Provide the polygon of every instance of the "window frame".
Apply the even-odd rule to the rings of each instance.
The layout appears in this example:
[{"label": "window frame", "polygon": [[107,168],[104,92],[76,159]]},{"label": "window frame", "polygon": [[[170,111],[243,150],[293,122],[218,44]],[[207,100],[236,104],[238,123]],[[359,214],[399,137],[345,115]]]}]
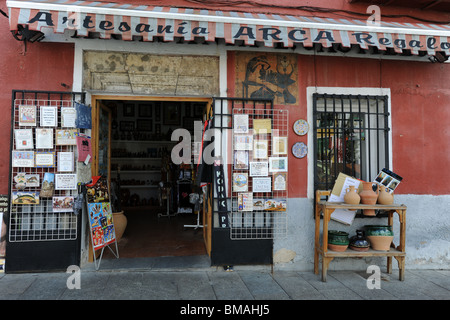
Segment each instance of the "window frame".
[{"label": "window frame", "polygon": [[[308,158],[308,178],[307,197],[310,199],[314,199],[315,189],[315,155],[316,151],[314,125],[314,94],[325,95],[339,95],[356,97],[359,95],[363,97],[370,96],[384,97],[387,105],[387,112],[388,116],[385,125],[389,129],[387,133],[387,146],[385,146],[385,151],[387,154],[387,160],[389,169],[392,170],[392,128],[391,105],[391,96],[389,88],[362,88],[340,87],[307,87],[307,118],[310,125],[310,130],[308,134],[308,143],[309,147]],[[376,175],[376,173],[371,172],[371,173]]]}]

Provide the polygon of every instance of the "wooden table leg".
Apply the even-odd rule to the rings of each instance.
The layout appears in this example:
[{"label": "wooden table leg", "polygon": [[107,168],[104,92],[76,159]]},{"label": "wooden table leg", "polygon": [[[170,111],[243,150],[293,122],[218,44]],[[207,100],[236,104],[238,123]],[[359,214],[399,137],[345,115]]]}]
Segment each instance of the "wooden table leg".
[{"label": "wooden table leg", "polygon": [[396,259],[398,263],[399,273],[399,279],[400,281],[404,281],[405,263],[405,257],[403,256],[395,256],[395,260]]},{"label": "wooden table leg", "polygon": [[327,272],[329,265],[329,264],[333,259],[333,257],[322,257],[322,281],[325,282],[327,281]]},{"label": "wooden table leg", "polygon": [[387,273],[390,274],[392,273],[392,257],[387,257]]}]

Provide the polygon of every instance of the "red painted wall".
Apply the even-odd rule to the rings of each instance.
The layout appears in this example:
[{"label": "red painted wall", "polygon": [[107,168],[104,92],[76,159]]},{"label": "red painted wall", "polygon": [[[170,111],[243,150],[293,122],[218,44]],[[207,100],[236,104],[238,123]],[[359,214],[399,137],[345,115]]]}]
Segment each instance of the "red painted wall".
[{"label": "red painted wall", "polygon": [[[71,91],[60,85],[64,83],[71,87],[73,79],[74,48],[72,44],[40,43],[27,44],[27,52],[24,52],[24,44],[14,39],[9,30],[9,26],[8,19],[0,14],[0,41],[1,45],[0,66],[0,152],[0,194],[8,194],[10,141],[11,119],[11,104],[12,90],[16,89],[35,90],[62,91]],[[1,0],[0,7],[4,12],[7,12],[5,1]]]},{"label": "red painted wall", "polygon": [[[396,61],[354,58],[298,56],[298,70],[299,102],[294,106],[278,106],[289,109],[290,127],[298,119],[307,117],[306,103],[306,90],[307,86],[330,87],[379,87],[391,89],[391,104],[393,164],[393,170],[405,179],[396,190],[396,194],[450,194],[450,132],[448,123],[450,123],[450,89],[448,85],[450,78],[450,64],[435,64],[424,62]],[[289,154],[289,197],[307,197],[307,158],[297,159]],[[228,93],[233,94],[235,87],[234,54],[230,53],[228,60]],[[298,141],[307,142],[307,137],[294,135],[292,129],[289,138],[289,146]]]}]

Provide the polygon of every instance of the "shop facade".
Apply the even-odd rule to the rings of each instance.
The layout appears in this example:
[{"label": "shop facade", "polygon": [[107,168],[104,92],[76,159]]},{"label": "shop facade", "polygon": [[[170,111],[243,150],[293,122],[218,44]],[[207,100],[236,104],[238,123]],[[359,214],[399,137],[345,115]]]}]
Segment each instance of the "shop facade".
[{"label": "shop facade", "polygon": [[[82,131],[92,138],[93,162],[74,162],[79,181],[86,182],[93,176],[107,172],[111,178],[114,174],[114,154],[121,146],[102,152],[102,104],[135,105],[136,121],[146,119],[144,114],[138,116],[141,103],[161,107],[161,133],[167,134],[179,128],[192,128],[192,122],[172,122],[166,110],[175,102],[182,106],[181,118],[195,118],[194,107],[199,106],[198,120],[202,121],[200,139],[192,141],[204,143],[203,156],[208,154],[206,128],[214,135],[213,162],[198,161],[190,167],[210,173],[204,175],[202,229],[206,252],[213,265],[267,264],[284,269],[311,270],[314,262],[314,213],[315,191],[331,189],[339,171],[365,181],[372,181],[383,167],[391,170],[404,178],[395,191],[395,201],[407,205],[406,268],[448,268],[448,241],[445,231],[449,223],[445,216],[450,199],[447,181],[450,175],[446,125],[449,115],[450,92],[447,87],[449,66],[445,61],[450,52],[450,29],[445,24],[437,28],[397,20],[375,29],[362,25],[295,16],[284,15],[274,16],[239,13],[223,14],[185,9],[180,1],[177,8],[142,8],[138,6],[117,8],[113,4],[75,5],[63,3],[8,1],[9,19],[2,22],[2,40],[9,45],[3,66],[5,87],[2,91],[2,105],[14,118],[21,99],[75,101],[92,107],[92,127]],[[8,238],[6,252],[7,267],[16,271],[59,268],[66,264],[84,264],[91,260],[90,231],[81,214],[71,223],[76,235],[72,238],[36,240],[13,238],[14,227],[10,212],[5,226]],[[12,198],[14,179],[18,172],[10,163],[10,153],[15,150],[14,122],[3,119],[2,131],[10,140],[2,146],[2,193]],[[15,40],[6,30],[17,31],[19,25],[44,33],[44,40],[26,44]],[[360,215],[349,227],[332,220],[333,227],[352,233],[366,224],[383,224],[385,217],[370,218]],[[344,259],[332,265],[344,269],[364,268],[368,264],[385,264],[378,257],[364,260]],[[48,265],[29,261],[32,252],[41,253],[46,261],[56,260],[51,252],[70,252],[71,258]],[[277,200],[282,209],[272,212],[256,208],[258,200]],[[252,182],[244,189],[240,189],[235,176],[241,176]],[[248,211],[239,207],[246,199],[253,202]],[[445,18],[445,14],[431,13],[429,19]],[[157,121],[153,112],[151,127],[155,135]],[[263,145],[255,156],[254,144],[257,140]],[[236,162],[239,153],[244,154],[243,163]],[[248,140],[236,140],[243,137],[253,139],[251,149]],[[299,129],[300,120],[308,126]],[[247,130],[267,130],[261,133]]]}]

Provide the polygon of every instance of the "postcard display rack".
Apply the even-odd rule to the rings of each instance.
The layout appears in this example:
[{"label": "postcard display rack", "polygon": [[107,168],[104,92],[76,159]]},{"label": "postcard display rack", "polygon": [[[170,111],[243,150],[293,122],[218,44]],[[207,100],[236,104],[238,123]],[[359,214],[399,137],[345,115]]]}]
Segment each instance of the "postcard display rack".
[{"label": "postcard display rack", "polygon": [[75,127],[76,110],[71,100],[38,100],[16,99],[14,102],[11,165],[11,192],[9,242],[15,242],[73,240],[77,239],[77,212],[74,212],[74,203],[77,193],[77,178],[75,158],[77,131]]},{"label": "postcard display rack", "polygon": [[287,146],[288,136],[288,111],[275,109],[237,109],[233,110],[232,151],[232,171],[231,175],[232,207],[230,215],[230,225],[231,239],[265,239],[284,238],[287,234],[287,208],[288,190],[287,186],[288,150]]}]

